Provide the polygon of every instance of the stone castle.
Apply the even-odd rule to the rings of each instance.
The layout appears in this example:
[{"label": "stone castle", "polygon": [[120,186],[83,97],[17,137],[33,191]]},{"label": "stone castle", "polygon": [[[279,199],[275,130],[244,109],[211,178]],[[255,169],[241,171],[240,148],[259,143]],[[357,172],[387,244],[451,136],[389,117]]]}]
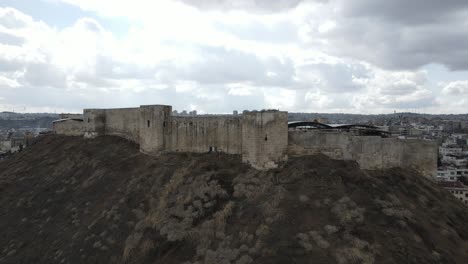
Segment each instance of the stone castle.
[{"label": "stone castle", "polygon": [[205,115],[183,116],[174,115],[171,106],[163,105],[144,105],[137,108],[103,109],[84,109],[82,117],[72,116],[54,122],[54,132],[58,134],[91,138],[103,135],[111,135],[120,136],[139,144],[141,152],[152,155],[170,152],[192,152],[196,153],[217,152],[240,155],[243,161],[260,170],[265,170],[279,167],[287,161],[288,157],[322,153],[336,159],[356,161],[362,169],[381,169],[399,167],[416,169],[428,177],[436,173],[437,165],[437,145],[431,142],[419,140],[404,140],[373,135],[357,135],[349,132],[308,129],[300,129],[288,126],[288,112],[274,110],[254,111],[245,111],[239,115]]}]

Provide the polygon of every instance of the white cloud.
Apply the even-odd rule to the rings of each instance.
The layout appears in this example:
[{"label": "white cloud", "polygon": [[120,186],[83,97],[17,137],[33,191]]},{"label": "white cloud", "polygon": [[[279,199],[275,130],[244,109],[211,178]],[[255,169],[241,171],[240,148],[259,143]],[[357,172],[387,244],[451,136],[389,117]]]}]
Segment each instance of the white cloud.
[{"label": "white cloud", "polygon": [[8,8],[1,8],[0,11],[0,24],[3,27],[10,29],[20,29],[25,27],[33,21],[31,17],[26,15],[21,12],[17,11],[16,9],[10,8],[6,7]]},{"label": "white cloud", "polygon": [[[466,32],[458,28],[441,32],[459,18],[440,23],[442,26],[429,27],[424,17],[400,18],[401,27],[391,28],[395,14],[374,10],[375,16],[366,11],[354,9],[365,0],[347,3],[342,0],[320,1],[202,1],[195,2],[164,0],[157,1],[63,0],[68,3],[97,14],[96,18],[82,17],[66,28],[56,28],[12,8],[0,8],[0,88],[0,96],[13,105],[24,105],[38,109],[78,109],[86,107],[116,107],[158,103],[173,104],[176,109],[199,107],[199,112],[229,112],[233,110],[275,108],[292,111],[369,112],[385,112],[401,109],[429,108],[439,112],[441,103],[452,94],[465,92],[464,84],[448,83],[441,93],[426,71],[413,69],[432,61],[463,68],[464,48],[455,44]],[[124,19],[130,23],[129,31],[118,37],[102,22],[101,18]],[[444,105],[444,111],[461,111],[459,106]],[[431,27],[442,38],[431,42]],[[450,51],[442,51],[441,46],[451,47]],[[449,14],[454,10],[444,8],[444,13]],[[389,9],[397,7],[389,3]],[[35,96],[35,101],[26,96]]]},{"label": "white cloud", "polygon": [[468,96],[468,80],[463,80],[465,81],[457,81],[451,82],[445,85],[445,87],[443,87],[443,93],[448,95],[459,96],[464,95]]},{"label": "white cloud", "polygon": [[0,88],[6,89],[7,88],[16,88],[20,86],[20,85],[16,80],[7,78],[8,77],[0,76]]}]

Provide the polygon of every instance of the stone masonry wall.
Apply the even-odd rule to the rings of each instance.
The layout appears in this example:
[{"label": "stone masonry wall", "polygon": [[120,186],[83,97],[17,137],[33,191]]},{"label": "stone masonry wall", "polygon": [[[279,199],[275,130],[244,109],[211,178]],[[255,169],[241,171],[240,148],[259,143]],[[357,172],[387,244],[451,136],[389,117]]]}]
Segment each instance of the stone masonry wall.
[{"label": "stone masonry wall", "polygon": [[288,132],[287,117],[287,112],[273,111],[255,111],[253,112],[244,112],[242,118],[242,157],[243,161],[251,164],[254,168],[261,169],[266,169],[275,168],[287,161]]},{"label": "stone masonry wall", "polygon": [[183,117],[171,115],[172,107],[161,105],[150,105],[137,108],[113,109],[84,109],[84,125],[85,137],[92,137],[102,135],[117,135],[128,139],[140,144],[140,149],[143,153],[152,154],[158,154],[164,152],[191,152],[202,153],[213,151],[242,155],[243,161],[258,169],[267,169],[277,167],[287,160],[287,113],[276,111],[247,112],[240,116],[227,115],[223,116],[199,116]]},{"label": "stone masonry wall", "polygon": [[138,121],[140,125],[140,137],[139,135],[140,143],[140,151],[144,153],[151,154],[158,154],[166,150],[166,144],[164,134],[165,129],[169,126],[169,120],[172,110],[172,106],[160,105],[149,105],[147,106],[140,106],[140,113]]},{"label": "stone masonry wall", "polygon": [[338,132],[301,130],[288,130],[287,112],[273,111],[260,111],[246,112],[238,116],[231,115],[221,116],[192,116],[188,117],[172,116],[172,107],[165,105],[150,105],[137,108],[111,109],[84,109],[83,122],[64,121],[54,123],[55,133],[69,135],[85,135],[85,137],[93,137],[101,135],[117,135],[131,140],[140,145],[140,150],[144,153],[155,155],[166,152],[190,152],[203,153],[214,151],[241,155],[243,161],[258,169],[267,169],[276,168],[286,161],[289,155],[308,155],[318,153],[322,153],[335,159],[354,160],[364,169],[379,169],[395,167],[413,168],[429,175],[435,174],[437,163],[437,147],[434,143],[418,140],[401,140],[394,138],[383,138],[375,136],[354,136],[350,134]]},{"label": "stone masonry wall", "polygon": [[85,133],[85,137],[90,138],[88,137],[93,137],[106,134],[105,133],[105,125],[106,121],[105,114],[105,110],[103,109],[84,109],[83,119],[84,123],[83,124]]},{"label": "stone masonry wall", "polygon": [[241,119],[237,116],[209,116],[187,117],[172,116],[169,120],[169,124],[165,130],[164,138],[166,151],[177,152],[190,152],[203,153],[211,151],[221,152],[231,154],[240,154],[242,149],[241,126]]},{"label": "stone masonry wall", "polygon": [[105,109],[104,113],[105,115],[105,135],[113,135],[122,137],[135,142],[139,144],[140,131],[139,133],[140,125],[139,121],[140,119],[140,108],[121,108],[117,109]]},{"label": "stone masonry wall", "polygon": [[64,119],[66,120],[61,120],[53,122],[53,128],[55,132],[55,133],[63,135],[72,136],[83,136],[84,132],[83,121],[72,119]]},{"label": "stone masonry wall", "polygon": [[406,140],[403,149],[402,167],[416,169],[421,171],[426,175],[430,175],[435,176],[437,170],[437,166],[438,146],[434,143],[429,141],[415,140]]},{"label": "stone masonry wall", "polygon": [[435,143],[421,140],[402,140],[395,138],[383,138],[376,136],[356,136],[349,134],[337,132],[327,132],[304,130],[290,130],[288,138],[288,151],[290,155],[306,155],[322,153],[334,159],[349,160],[354,160],[359,164],[362,169],[367,169],[371,170],[398,167],[415,169],[421,172],[426,176],[432,176],[436,173],[437,167],[437,146]]}]

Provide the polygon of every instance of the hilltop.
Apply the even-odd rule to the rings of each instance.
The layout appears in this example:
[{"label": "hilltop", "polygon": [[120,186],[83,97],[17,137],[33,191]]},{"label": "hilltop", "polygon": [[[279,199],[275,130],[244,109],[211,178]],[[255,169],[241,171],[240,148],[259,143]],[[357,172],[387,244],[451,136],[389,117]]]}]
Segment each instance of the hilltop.
[{"label": "hilltop", "polygon": [[322,155],[290,158],[284,168],[267,171],[257,171],[242,163],[239,156],[219,154],[166,154],[156,157],[141,154],[137,145],[117,137],[105,136],[86,141],[80,137],[49,136],[41,137],[36,144],[0,163],[0,228],[2,235],[0,242],[0,263],[230,263],[235,264],[266,263],[468,263],[468,209],[446,191],[412,171],[399,169],[376,171],[363,171],[353,162],[332,160]]}]

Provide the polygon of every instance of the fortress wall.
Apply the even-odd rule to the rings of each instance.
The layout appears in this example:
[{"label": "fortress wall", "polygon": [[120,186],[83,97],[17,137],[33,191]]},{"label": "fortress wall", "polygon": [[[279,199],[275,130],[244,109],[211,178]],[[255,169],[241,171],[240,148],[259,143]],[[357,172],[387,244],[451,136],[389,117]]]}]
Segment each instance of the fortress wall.
[{"label": "fortress wall", "polygon": [[140,108],[138,121],[139,125],[140,150],[144,153],[151,154],[157,154],[161,152],[166,150],[165,132],[169,127],[170,122],[169,121],[172,110],[172,106],[160,105],[149,105],[145,106],[141,106]]},{"label": "fortress wall", "polygon": [[54,129],[58,134],[79,135],[83,134],[87,137],[93,137],[101,135],[117,135],[128,139],[140,144],[140,149],[143,153],[152,154],[158,154],[162,152],[193,152],[204,153],[212,150],[232,154],[241,154],[243,161],[258,169],[268,169],[277,167],[287,160],[288,154],[298,156],[322,153],[334,159],[349,160],[355,160],[362,169],[379,169],[396,167],[413,168],[429,176],[436,172],[437,160],[437,147],[435,143],[419,140],[402,140],[394,138],[383,138],[376,136],[355,136],[351,134],[339,132],[302,130],[294,130],[288,131],[287,118],[287,112],[273,111],[263,111],[245,112],[240,116],[171,116],[172,107],[164,105],[149,105],[136,108],[114,109],[84,109],[83,122],[77,121],[61,121],[54,123]]},{"label": "fortress wall", "polygon": [[122,108],[118,109],[105,109],[105,126],[104,130],[106,135],[111,135],[120,136],[129,140],[139,143],[139,130],[140,126],[139,122],[140,118],[140,108]]},{"label": "fortress wall", "polygon": [[345,160],[352,159],[351,152],[348,148],[350,144],[351,138],[345,134],[337,132],[323,132],[304,130],[292,130],[288,132],[288,153],[293,156],[310,155],[322,153],[334,159],[343,159]]},{"label": "fortress wall", "polygon": [[386,168],[399,167],[401,163],[403,152],[402,148],[403,142],[395,138],[383,138],[376,136],[357,136],[349,135],[350,139],[350,145],[348,145],[352,160],[356,160],[362,169],[368,169],[372,170]]},{"label": "fortress wall", "polygon": [[76,120],[72,119],[66,119],[68,120],[63,120],[54,122],[53,125],[53,129],[56,134],[59,134],[69,136],[83,136],[84,134],[84,125],[83,121]]},{"label": "fortress wall", "polygon": [[61,113],[60,115],[59,113],[59,118],[62,119],[83,119],[83,114],[79,114],[67,113]]},{"label": "fortress wall", "polygon": [[359,164],[362,169],[367,169],[371,170],[397,167],[410,168],[418,170],[426,176],[431,176],[436,172],[437,166],[437,144],[421,140],[402,140],[395,138],[383,138],[375,136],[356,136],[349,134],[334,132],[327,132],[299,130],[295,131],[291,130],[288,134],[289,145],[288,146],[288,151],[290,155],[309,155],[318,153],[322,153],[334,159],[347,160],[354,160]]},{"label": "fortress wall", "polygon": [[231,116],[202,116],[190,117],[172,116],[169,121],[169,125],[165,130],[164,138],[166,150],[176,152],[191,152],[204,153],[210,151],[210,149],[230,154],[240,154],[242,146],[241,131],[241,122],[239,117]]},{"label": "fortress wall", "polygon": [[288,135],[287,112],[273,111],[258,111],[253,112],[244,112],[242,116],[242,158],[244,162],[251,164],[254,168],[261,169],[266,169],[275,168],[287,160]]},{"label": "fortress wall", "polygon": [[433,142],[418,140],[406,140],[403,146],[403,150],[402,167],[415,169],[419,170],[423,172],[425,176],[436,176],[437,170],[437,166],[438,146]]}]

